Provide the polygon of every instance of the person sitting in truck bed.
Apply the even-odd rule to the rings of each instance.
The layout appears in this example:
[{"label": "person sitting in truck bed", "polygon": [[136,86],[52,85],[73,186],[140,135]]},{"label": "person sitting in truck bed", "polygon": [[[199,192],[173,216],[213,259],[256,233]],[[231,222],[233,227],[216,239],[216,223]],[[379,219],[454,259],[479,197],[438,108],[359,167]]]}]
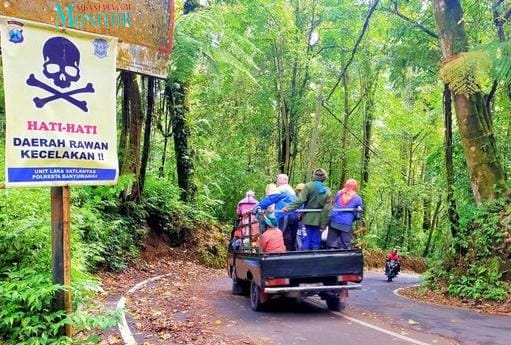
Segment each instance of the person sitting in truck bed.
[{"label": "person sitting in truck bed", "polygon": [[259,239],[260,247],[263,252],[286,252],[286,248],[284,244],[283,234],[281,230],[277,227],[278,225],[277,219],[272,215],[265,215],[263,219],[266,230],[261,234]]}]

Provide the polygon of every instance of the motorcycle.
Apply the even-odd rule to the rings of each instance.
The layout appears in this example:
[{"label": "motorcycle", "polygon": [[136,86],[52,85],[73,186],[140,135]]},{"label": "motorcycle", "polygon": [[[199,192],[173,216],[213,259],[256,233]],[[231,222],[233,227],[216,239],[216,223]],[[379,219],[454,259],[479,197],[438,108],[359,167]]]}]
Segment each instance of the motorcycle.
[{"label": "motorcycle", "polygon": [[385,274],[387,277],[387,282],[392,282],[392,279],[396,277],[398,273],[398,262],[395,260],[388,260],[386,263],[386,267]]}]

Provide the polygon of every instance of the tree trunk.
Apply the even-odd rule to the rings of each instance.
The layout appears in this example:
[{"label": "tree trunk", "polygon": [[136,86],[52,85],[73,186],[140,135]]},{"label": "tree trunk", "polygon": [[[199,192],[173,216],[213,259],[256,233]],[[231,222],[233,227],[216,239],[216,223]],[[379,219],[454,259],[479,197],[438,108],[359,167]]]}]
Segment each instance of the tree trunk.
[{"label": "tree trunk", "polygon": [[147,107],[145,124],[144,133],[144,141],[142,155],[140,177],[140,187],[141,195],[143,192],[149,156],[151,144],[150,143],[152,126],[152,122],[154,110],[155,81],[154,77],[148,77],[147,90]]},{"label": "tree trunk", "polygon": [[167,155],[167,151],[168,145],[169,140],[172,135],[172,119],[170,115],[170,98],[169,93],[170,88],[167,86],[165,86],[165,97],[162,97],[163,101],[160,109],[164,110],[163,111],[163,121],[160,120],[157,126],[163,137],[163,147],[161,159],[161,163],[159,169],[159,177],[163,178],[165,174],[165,167]]},{"label": "tree trunk", "polygon": [[123,129],[121,136],[123,151],[121,155],[120,168],[120,175],[133,174],[135,179],[132,187],[128,186],[123,194],[124,200],[129,200],[138,201],[140,198],[140,178],[141,156],[141,139],[143,116],[141,100],[141,95],[138,83],[135,74],[131,72],[122,72],[123,88],[124,88],[123,97]]},{"label": "tree trunk", "polygon": [[348,83],[347,77],[347,73],[344,73],[342,78],[344,95],[344,113],[342,133],[341,140],[341,154],[340,175],[340,179],[339,184],[342,188],[342,186],[346,180],[347,170],[347,157],[346,153],[347,141],[347,129],[349,125],[350,108],[349,104]]},{"label": "tree trunk", "polygon": [[505,22],[505,18],[504,20],[503,15],[499,10],[499,6],[496,6],[498,0],[493,0],[492,2],[492,6],[493,10],[492,12],[494,23],[496,30],[497,36],[500,42],[505,42],[506,38],[505,32],[503,27]]},{"label": "tree trunk", "polygon": [[431,244],[432,236],[436,227],[438,216],[441,205],[441,200],[440,198],[436,205],[429,229],[428,237],[427,240],[425,248],[422,256],[425,257],[429,254],[431,246]]},{"label": "tree trunk", "polygon": [[127,155],[128,139],[128,134],[130,123],[129,101],[130,89],[131,85],[129,82],[129,72],[125,71],[121,71],[120,75],[123,95],[122,98],[122,106],[121,110],[122,120],[121,131],[119,141],[119,147],[118,151],[119,161],[119,170],[121,173]]},{"label": "tree trunk", "polygon": [[323,83],[321,83],[318,91],[317,104],[315,118],[309,150],[307,165],[306,181],[311,181],[314,167],[317,148],[317,144],[321,115],[321,110],[323,99]]},{"label": "tree trunk", "polygon": [[443,100],[444,108],[444,137],[445,159],[447,186],[447,203],[448,209],[447,211],[450,224],[450,231],[454,239],[457,235],[459,226],[458,225],[459,217],[457,211],[456,202],[454,196],[454,178],[453,155],[452,126],[452,102],[451,93],[448,86],[445,84],[443,93],[444,101]]},{"label": "tree trunk", "polygon": [[[502,192],[507,192],[505,175],[497,154],[490,114],[486,105],[485,98],[482,93],[477,93],[469,97],[462,95],[454,95],[454,101],[459,128],[472,185],[473,192],[476,203],[480,204],[486,200],[497,198]],[[459,0],[433,0],[433,7],[442,51],[444,60],[448,60],[462,52],[466,52],[468,48],[468,42],[464,27],[463,12]]]},{"label": "tree trunk", "polygon": [[190,130],[186,120],[186,115],[189,110],[188,104],[186,98],[188,90],[188,85],[179,83],[175,81],[168,84],[169,109],[172,123],[172,129],[174,141],[174,146],[176,161],[178,185],[181,189],[181,200],[188,202],[194,202],[196,195],[196,187],[193,180],[194,169],[193,166],[193,153],[189,146],[188,139],[190,135]]},{"label": "tree trunk", "polygon": [[373,112],[374,102],[372,92],[368,91],[366,95],[366,100],[364,108],[363,135],[362,157],[361,168],[361,188],[367,184],[369,180],[369,172],[370,150],[371,136],[373,117]]},{"label": "tree trunk", "polygon": [[424,232],[426,232],[430,229],[432,221],[431,218],[431,196],[429,195],[423,199],[423,221],[422,228]]}]

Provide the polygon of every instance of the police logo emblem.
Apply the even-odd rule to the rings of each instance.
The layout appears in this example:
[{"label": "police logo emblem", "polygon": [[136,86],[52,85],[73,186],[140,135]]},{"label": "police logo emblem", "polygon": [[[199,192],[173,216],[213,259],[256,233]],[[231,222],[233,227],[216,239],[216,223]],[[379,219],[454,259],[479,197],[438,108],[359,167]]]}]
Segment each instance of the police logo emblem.
[{"label": "police logo emblem", "polygon": [[106,40],[104,39],[94,39],[93,41],[94,51],[94,55],[98,57],[99,58],[103,58],[107,57],[108,49],[108,44]]},{"label": "police logo emblem", "polygon": [[23,32],[23,28],[22,30],[23,25],[21,22],[15,21],[8,21],[8,31],[9,41],[16,44],[18,43],[22,43],[24,41]]}]

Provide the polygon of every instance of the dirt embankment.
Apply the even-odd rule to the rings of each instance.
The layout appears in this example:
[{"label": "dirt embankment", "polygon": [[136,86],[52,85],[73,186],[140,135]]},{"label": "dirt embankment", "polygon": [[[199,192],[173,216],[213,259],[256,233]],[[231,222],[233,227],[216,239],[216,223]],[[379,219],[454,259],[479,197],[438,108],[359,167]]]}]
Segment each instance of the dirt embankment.
[{"label": "dirt embankment", "polygon": [[453,297],[446,294],[435,291],[428,290],[422,287],[417,286],[400,290],[399,294],[408,298],[422,302],[451,307],[455,307],[467,309],[481,313],[492,314],[502,314],[511,316],[511,297],[501,302],[478,300]]},{"label": "dirt embankment", "polygon": [[[367,269],[379,269],[383,270],[385,268],[386,256],[388,253],[382,250],[376,249],[363,249],[364,259],[364,267]],[[417,258],[404,255],[402,257],[400,254],[401,262],[401,267],[403,270],[412,271],[418,273],[424,273],[427,269],[425,261],[421,258]]]}]

